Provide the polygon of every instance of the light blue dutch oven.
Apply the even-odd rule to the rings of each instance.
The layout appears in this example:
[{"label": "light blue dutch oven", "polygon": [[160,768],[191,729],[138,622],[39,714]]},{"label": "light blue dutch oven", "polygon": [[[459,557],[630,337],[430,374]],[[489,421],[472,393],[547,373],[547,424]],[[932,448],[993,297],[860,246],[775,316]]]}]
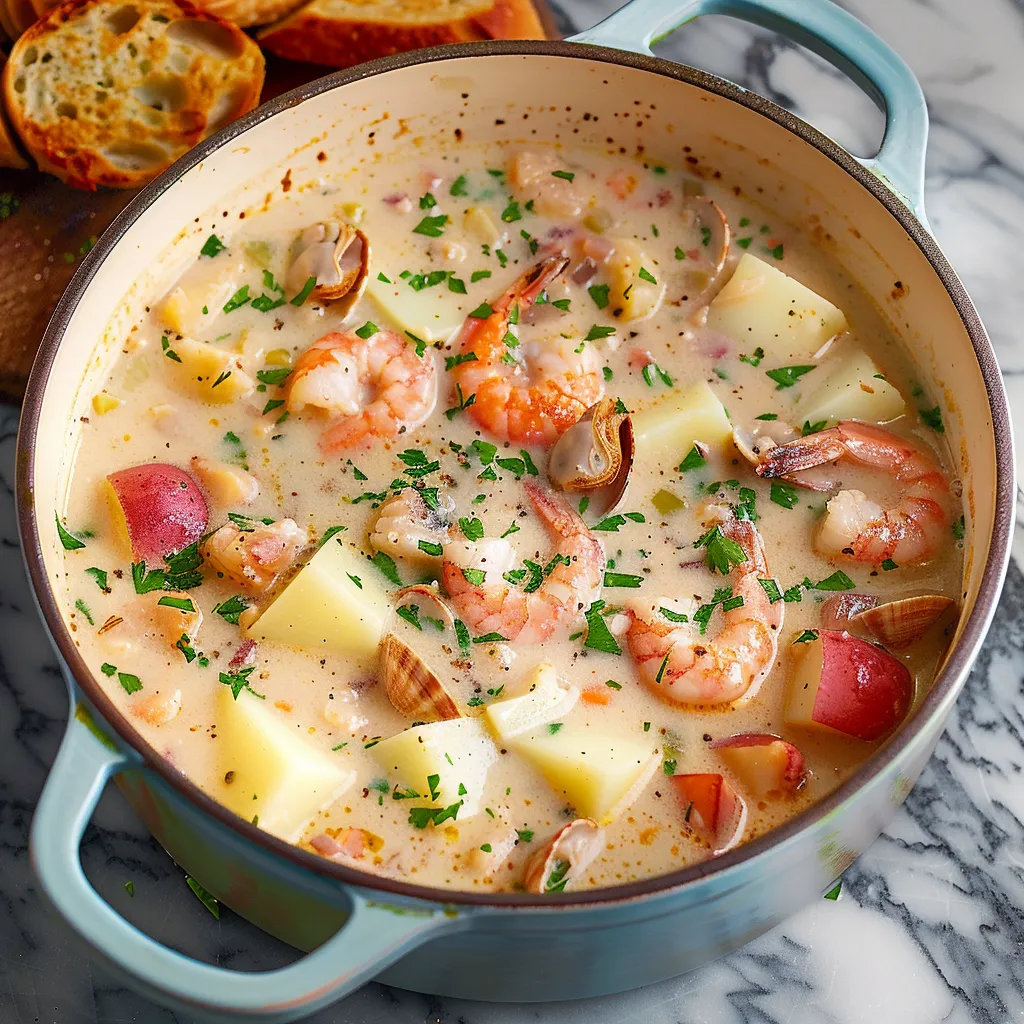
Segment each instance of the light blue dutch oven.
[{"label": "light blue dutch oven", "polygon": [[[30,852],[44,895],[96,958],[155,1001],[213,1020],[292,1021],[330,1003],[372,978],[414,990],[475,999],[525,1001],[595,996],[644,985],[686,972],[750,940],[820,894],[878,835],[923,769],[989,625],[1007,564],[1015,485],[1007,404],[991,347],[968,297],[925,227],[922,196],[927,117],[922,91],[904,62],[865,27],[826,0],[635,0],[595,28],[569,41],[466,44],[389,58],[333,75],[280,98],[219,133],[171,168],[130,205],[85,260],[54,315],[31,376],[21,425],[17,485],[21,534],[34,591],[66,673],[73,714],[32,824]],[[75,450],[78,418],[120,346],[103,333],[134,279],[207,209],[226,209],[244,184],[286,159],[296,183],[317,173],[316,153],[357,163],[368,152],[442,139],[537,138],[615,147],[758,188],[757,197],[809,231],[865,288],[914,354],[921,379],[942,404],[968,512],[963,608],[957,637],[937,681],[905,727],[826,800],[767,835],[718,859],[662,877],[597,892],[546,896],[449,892],[375,878],[282,843],[221,808],[185,779],[121,717],[83,664],[51,583],[62,571],[52,512],[65,504],[69,453]],[[153,834],[179,865],[233,910],[309,954],[286,968],[256,975],[205,965],[162,946],[126,922],[91,889],[79,862],[79,842],[104,784],[113,777]],[[771,103],[712,76],[652,56],[650,42],[701,14],[729,14],[775,30],[811,48],[855,79],[887,113],[885,140],[875,160],[858,161],[805,123]]]}]

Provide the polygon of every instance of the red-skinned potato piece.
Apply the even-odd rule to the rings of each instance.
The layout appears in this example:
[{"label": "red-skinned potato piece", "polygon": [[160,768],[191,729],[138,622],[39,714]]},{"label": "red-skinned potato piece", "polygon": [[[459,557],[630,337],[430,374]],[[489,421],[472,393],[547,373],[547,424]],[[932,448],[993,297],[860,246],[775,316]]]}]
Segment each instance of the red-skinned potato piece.
[{"label": "red-skinned potato piece", "polygon": [[789,679],[785,708],[785,719],[788,724],[825,731],[834,731],[866,741],[873,741],[890,731],[907,715],[913,699],[914,683],[907,666],[878,645],[852,636],[848,632],[822,629],[814,639],[795,646],[795,667]]},{"label": "red-skinned potato piece", "polygon": [[795,793],[801,786],[806,775],[805,759],[799,748],[775,735],[747,733],[735,735],[715,741],[711,747],[717,750],[725,763],[737,776],[750,795],[759,798],[775,795]]},{"label": "red-skinned potato piece", "polygon": [[670,779],[680,800],[686,822],[718,853],[723,852],[741,839],[746,820],[746,807],[742,799],[724,777],[719,774],[708,773],[675,775]]},{"label": "red-skinned potato piece", "polygon": [[161,564],[165,556],[182,550],[205,533],[208,525],[208,510],[206,501],[198,482],[187,472],[171,464],[152,463],[121,470],[107,476],[108,496],[112,517],[134,558],[155,564]]}]

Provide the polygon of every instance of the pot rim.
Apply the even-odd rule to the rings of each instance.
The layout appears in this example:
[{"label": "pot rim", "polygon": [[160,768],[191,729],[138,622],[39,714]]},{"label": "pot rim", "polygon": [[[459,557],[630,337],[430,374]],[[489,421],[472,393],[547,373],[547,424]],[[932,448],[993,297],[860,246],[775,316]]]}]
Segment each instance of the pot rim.
[{"label": "pot rim", "polygon": [[[324,76],[273,99],[224,128],[187,153],[140,192],[115,219],[83,261],[59,301],[48,324],[30,373],[19,428],[16,463],[16,496],[19,531],[27,570],[44,623],[77,685],[123,743],[138,753],[146,766],[199,809],[266,850],[316,874],[349,885],[436,904],[498,908],[612,905],[665,894],[741,867],[813,827],[884,772],[933,723],[944,718],[963,685],[993,617],[1007,567],[1014,519],[1015,471],[1008,402],[992,345],[970,298],[931,234],[897,195],[847,151],[800,118],[766,98],[706,72],[662,58],[604,47],[563,41],[490,41],[450,45],[386,57]],[[768,118],[817,149],[864,187],[900,224],[927,259],[953,303],[970,338],[988,394],[996,459],[995,510],[991,542],[976,601],[956,646],[914,716],[832,793],[762,836],[723,855],[676,871],[596,891],[540,896],[522,893],[482,893],[437,888],[386,878],[341,865],[275,837],[235,815],[175,769],[136,730],[109,699],[74,644],[45,575],[33,497],[35,443],[46,386],[56,353],[74,310],[105,258],[138,218],[194,166],[253,127],[309,99],[360,80],[417,65],[472,57],[540,55],[615,64],[680,81],[732,101]]]}]

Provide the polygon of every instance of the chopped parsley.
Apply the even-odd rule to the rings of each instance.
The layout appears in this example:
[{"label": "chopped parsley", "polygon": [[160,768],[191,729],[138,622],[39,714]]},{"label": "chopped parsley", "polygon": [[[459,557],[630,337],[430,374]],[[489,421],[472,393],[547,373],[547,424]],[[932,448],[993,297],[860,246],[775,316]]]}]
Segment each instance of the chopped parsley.
[{"label": "chopped parsley", "polygon": [[60,522],[59,517],[55,514],[55,520],[60,541],[65,550],[78,550],[86,547],[84,542],[75,537],[64,528]]},{"label": "chopped parsley", "polygon": [[928,427],[941,434],[945,434],[945,429],[940,407],[937,405],[930,409],[919,409],[920,420]]},{"label": "chopped parsley", "polygon": [[766,375],[777,384],[776,390],[781,390],[793,386],[799,378],[815,369],[815,365],[795,365],[793,366],[780,367],[766,371]]},{"label": "chopped parsley", "polygon": [[592,603],[585,613],[587,625],[587,634],[584,643],[585,647],[605,653],[621,655],[621,648],[616,639],[609,629],[601,614],[600,614],[606,603],[601,599]]},{"label": "chopped parsley", "polygon": [[806,629],[798,636],[793,641],[794,644],[811,642],[819,638],[818,631],[811,629]]},{"label": "chopped parsley", "polygon": [[719,526],[715,526],[702,537],[694,543],[694,547],[704,547],[707,566],[710,571],[728,575],[734,565],[739,565],[747,561],[746,555],[740,544],[724,535]]},{"label": "chopped parsley", "polygon": [[238,626],[240,614],[249,607],[249,602],[240,596],[235,595],[213,607],[213,613],[220,615],[227,623]]},{"label": "chopped parsley", "polygon": [[204,243],[200,250],[200,255],[213,258],[226,248],[226,247],[216,234],[211,234]]},{"label": "chopped parsley", "polygon": [[771,481],[770,495],[770,499],[773,503],[777,504],[786,509],[791,509],[799,502],[797,488],[793,486],[777,480]]},{"label": "chopped parsley", "polygon": [[695,444],[691,449],[678,468],[678,472],[686,472],[704,467],[707,461],[705,456]]},{"label": "chopped parsley", "polygon": [[400,587],[402,583],[395,563],[391,556],[382,551],[377,551],[370,560],[381,573],[391,582]]},{"label": "chopped parsley", "polygon": [[605,309],[609,304],[609,287],[606,283],[601,285],[593,285],[588,288],[588,293],[598,309]]},{"label": "chopped parsley", "polygon": [[130,673],[122,672],[117,672],[118,681],[123,688],[128,694],[132,694],[143,689],[143,685],[138,676]]},{"label": "chopped parsley", "polygon": [[439,237],[443,235],[445,225],[448,223],[449,219],[447,215],[442,214],[435,216],[426,216],[413,228],[413,232],[429,237]]}]

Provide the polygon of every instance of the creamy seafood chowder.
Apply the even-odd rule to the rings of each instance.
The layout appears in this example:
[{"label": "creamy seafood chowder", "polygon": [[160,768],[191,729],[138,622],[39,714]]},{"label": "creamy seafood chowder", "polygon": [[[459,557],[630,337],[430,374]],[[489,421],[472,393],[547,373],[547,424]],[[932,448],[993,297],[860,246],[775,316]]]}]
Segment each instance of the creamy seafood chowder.
[{"label": "creamy seafood chowder", "polygon": [[132,328],[84,423],[65,507],[57,512],[66,572],[66,615],[82,654],[125,717],[181,772],[247,822],[329,859],[375,874],[450,889],[554,893],[614,885],[692,865],[753,839],[829,793],[903,721],[928,690],[956,620],[964,524],[939,408],[874,305],[813,240],[723,182],[601,151],[487,146],[394,158],[231,219],[208,215],[201,233],[178,241],[194,253],[186,270]]}]

